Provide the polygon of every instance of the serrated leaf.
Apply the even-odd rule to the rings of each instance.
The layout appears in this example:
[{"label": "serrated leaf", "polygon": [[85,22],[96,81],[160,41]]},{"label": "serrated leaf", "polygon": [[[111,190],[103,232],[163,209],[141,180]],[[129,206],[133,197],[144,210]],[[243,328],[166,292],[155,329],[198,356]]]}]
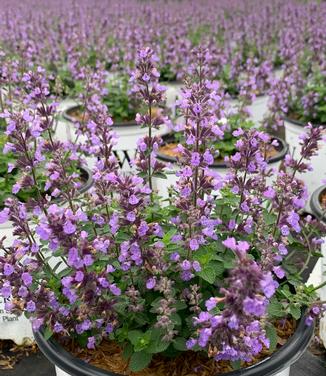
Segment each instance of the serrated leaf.
[{"label": "serrated leaf", "polygon": [[207,266],[201,270],[198,274],[200,277],[209,283],[212,284],[214,283],[216,278],[216,274],[215,269],[211,266]]},{"label": "serrated leaf", "polygon": [[152,357],[152,355],[153,354],[142,351],[140,352],[133,353],[130,359],[129,367],[131,371],[136,372],[140,371],[145,368],[150,364]]},{"label": "serrated leaf", "polygon": [[274,299],[269,303],[268,308],[268,312],[270,316],[275,317],[283,317],[285,316],[285,312],[282,304],[275,299]]},{"label": "serrated leaf", "polygon": [[142,331],[138,330],[130,330],[128,334],[128,338],[133,345],[134,345],[143,337],[144,333]]},{"label": "serrated leaf", "polygon": [[151,331],[146,331],[148,332],[144,333],[141,331],[137,330],[133,330],[128,333],[128,338],[131,342],[134,347],[135,352],[139,352],[147,348],[151,340]]},{"label": "serrated leaf", "polygon": [[295,320],[296,320],[300,319],[301,315],[301,311],[300,306],[294,305],[296,304],[291,303],[289,306],[289,311],[291,315],[292,315]]},{"label": "serrated leaf", "polygon": [[224,272],[225,270],[224,263],[220,261],[215,261],[215,260],[211,262],[210,265],[214,268],[216,276],[221,276]]},{"label": "serrated leaf", "polygon": [[156,353],[160,353],[166,350],[168,347],[170,343],[166,341],[163,341],[163,337],[164,335],[161,329],[153,329],[149,332],[151,332],[151,336],[150,341],[147,347],[146,348],[146,352],[153,354]]},{"label": "serrated leaf", "polygon": [[265,329],[267,338],[268,338],[270,343],[269,350],[271,352],[273,352],[276,348],[278,342],[278,338],[276,330],[273,324],[268,324]]}]

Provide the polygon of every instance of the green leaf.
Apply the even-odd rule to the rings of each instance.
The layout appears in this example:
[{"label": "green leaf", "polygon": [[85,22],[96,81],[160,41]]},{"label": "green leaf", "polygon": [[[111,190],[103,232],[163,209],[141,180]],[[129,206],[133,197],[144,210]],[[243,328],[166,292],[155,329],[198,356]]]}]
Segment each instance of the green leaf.
[{"label": "green leaf", "polygon": [[209,283],[212,284],[215,282],[216,277],[216,273],[214,267],[210,266],[207,266],[201,270],[198,274],[200,277]]},{"label": "green leaf", "polygon": [[272,213],[266,212],[263,215],[264,219],[264,223],[268,226],[273,224],[276,223],[276,215]]},{"label": "green leaf", "polygon": [[131,356],[133,352],[133,346],[129,343],[127,343],[123,350],[122,355],[123,359],[128,360]]},{"label": "green leaf", "polygon": [[172,321],[175,326],[180,326],[182,323],[181,317],[176,313],[172,313],[170,317]]},{"label": "green leaf", "polygon": [[158,172],[158,173],[153,174],[153,177],[164,179],[168,179],[167,178],[166,174]]},{"label": "green leaf", "polygon": [[161,329],[153,329],[149,331],[151,335],[151,338],[149,343],[147,347],[146,348],[146,352],[153,354],[156,353],[160,353],[166,350],[168,347],[170,343],[166,341],[163,341],[163,338],[164,334]]},{"label": "green leaf", "polygon": [[51,338],[53,334],[52,330],[48,327],[46,327],[44,331],[43,335],[46,341]]},{"label": "green leaf", "polygon": [[282,304],[275,299],[272,299],[270,303],[269,302],[268,311],[269,315],[273,317],[283,317],[285,316],[285,312]]},{"label": "green leaf", "polygon": [[231,361],[232,368],[235,370],[239,370],[241,367],[241,361],[239,360],[235,361]]},{"label": "green leaf", "polygon": [[270,324],[268,324],[265,329],[267,337],[269,340],[270,344],[269,351],[272,352],[275,350],[277,345],[278,341],[277,333],[275,328],[274,325]]},{"label": "green leaf", "polygon": [[135,352],[139,352],[147,348],[151,340],[151,333],[152,332],[148,331],[144,333],[138,330],[133,330],[128,333],[128,338],[131,342],[134,347]]},{"label": "green leaf", "polygon": [[178,337],[174,339],[173,344],[174,348],[179,351],[185,351],[187,350],[186,343],[186,339],[182,337]]},{"label": "green leaf", "polygon": [[174,304],[174,308],[175,307],[177,311],[185,309],[188,307],[186,303],[182,301],[178,301]]},{"label": "green leaf", "polygon": [[300,319],[301,315],[301,311],[300,306],[296,305],[298,304],[290,303],[289,307],[289,311],[291,315],[292,315],[295,320],[296,320]]},{"label": "green leaf", "polygon": [[143,337],[144,333],[142,331],[138,330],[133,330],[128,333],[128,338],[133,345],[134,345]]},{"label": "green leaf", "polygon": [[133,353],[130,359],[129,367],[131,371],[136,372],[140,371],[145,368],[150,364],[152,358],[152,354],[142,351],[140,352]]}]

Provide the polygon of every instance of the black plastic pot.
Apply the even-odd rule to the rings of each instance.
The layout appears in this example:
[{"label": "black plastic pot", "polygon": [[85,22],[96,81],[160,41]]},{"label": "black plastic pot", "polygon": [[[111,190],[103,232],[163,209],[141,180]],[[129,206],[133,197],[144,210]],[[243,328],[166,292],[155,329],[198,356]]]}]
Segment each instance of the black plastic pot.
[{"label": "black plastic pot", "polygon": [[[279,147],[278,145],[278,149],[279,153],[275,156],[270,159],[268,163],[270,164],[275,163],[279,161],[284,159],[285,156],[288,152],[289,147],[287,143],[282,139],[275,136],[273,136],[273,139],[278,141]],[[158,151],[157,154],[157,158],[162,161],[172,163],[176,163],[177,159],[174,157],[169,156]],[[175,137],[173,133],[172,133],[165,135],[162,137],[163,141],[163,145],[175,142]],[[220,161],[222,162],[214,162],[214,164],[209,166],[211,167],[209,168],[218,169],[224,169],[228,168],[228,167],[224,161]]]},{"label": "black plastic pot", "polygon": [[310,204],[313,213],[317,218],[321,219],[326,222],[325,208],[324,210],[322,207],[320,201],[322,193],[326,192],[326,185],[325,185],[323,186],[322,186],[315,191],[314,192],[311,197]]},{"label": "black plastic pot", "polygon": [[[289,367],[299,359],[305,351],[314,333],[314,326],[307,326],[305,323],[305,317],[302,317],[298,323],[296,331],[282,347],[270,356],[258,363],[249,367],[223,374],[223,376],[271,376],[276,374]],[[99,369],[73,356],[65,350],[52,338],[48,340],[45,339],[42,331],[34,331],[35,339],[40,349],[49,360],[51,362],[71,376],[122,376],[122,375]]]},{"label": "black plastic pot", "polygon": [[[88,191],[92,186],[94,182],[91,170],[86,167],[78,167],[78,168],[80,172],[80,176],[84,181],[82,184],[82,185],[78,190],[79,193],[84,193]],[[53,203],[57,202],[58,203],[62,203],[63,199],[59,197],[52,200]]]},{"label": "black plastic pot", "polygon": [[[69,114],[71,112],[82,108],[81,107],[80,105],[76,105],[66,109],[62,114],[63,118],[68,121],[73,123],[77,120],[74,117]],[[137,126],[137,124],[135,120],[130,120],[132,121],[127,121],[120,123],[113,122],[113,127],[129,127],[129,126],[133,127]]]},{"label": "black plastic pot", "polygon": [[85,180],[85,182],[81,187],[79,190],[80,193],[84,193],[89,190],[92,186],[94,182],[92,175],[92,173],[90,169],[86,167],[79,167],[80,172],[80,176]]},{"label": "black plastic pot", "polygon": [[[294,119],[286,116],[285,118],[284,116],[284,120],[290,123],[301,127],[305,127],[306,126],[308,122],[303,122],[299,120]],[[321,125],[311,122],[313,121],[308,121],[313,125],[311,126],[316,127],[321,126],[326,127],[326,124],[319,124]]]}]

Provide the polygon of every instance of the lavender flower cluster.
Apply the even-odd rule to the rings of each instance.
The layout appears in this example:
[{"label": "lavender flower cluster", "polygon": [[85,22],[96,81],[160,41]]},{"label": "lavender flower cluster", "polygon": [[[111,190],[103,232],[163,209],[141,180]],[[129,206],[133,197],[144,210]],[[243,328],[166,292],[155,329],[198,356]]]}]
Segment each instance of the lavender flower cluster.
[{"label": "lavender flower cluster", "polygon": [[[21,64],[26,67],[36,64],[46,67],[51,74],[51,90],[62,95],[66,95],[75,90],[75,83],[82,78],[84,66],[94,67],[97,61],[101,61],[109,71],[128,72],[134,67],[138,47],[150,44],[159,56],[162,80],[181,80],[187,72],[187,67],[194,61],[190,51],[198,45],[208,49],[212,57],[210,67],[212,77],[221,79],[231,95],[238,95],[242,88],[254,83],[256,94],[264,92],[270,85],[268,77],[272,67],[276,68],[284,64],[290,67],[297,58],[306,53],[321,64],[325,57],[325,4],[321,2],[273,1],[236,1],[231,3],[225,0],[218,3],[212,0],[202,1],[200,5],[195,1],[166,2],[162,1],[145,3],[141,1],[125,1],[105,0],[79,1],[78,5],[72,1],[48,1],[46,5],[41,0],[30,0],[22,6],[19,1],[1,0],[1,21],[0,25],[1,45],[6,54],[17,57]],[[305,109],[315,100],[305,96]],[[246,79],[250,71],[250,80]]]}]

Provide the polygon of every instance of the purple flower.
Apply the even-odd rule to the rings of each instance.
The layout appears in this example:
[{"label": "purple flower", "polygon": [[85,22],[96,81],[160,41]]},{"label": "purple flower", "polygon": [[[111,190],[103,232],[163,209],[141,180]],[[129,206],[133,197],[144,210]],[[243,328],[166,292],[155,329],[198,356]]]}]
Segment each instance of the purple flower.
[{"label": "purple flower", "polygon": [[239,241],[237,246],[237,250],[243,253],[245,253],[249,250],[250,246],[248,242],[244,241]]},{"label": "purple flower", "polygon": [[278,287],[278,283],[275,281],[274,280],[271,273],[267,273],[265,277],[261,282],[261,286],[264,293],[267,298],[271,298],[274,294],[277,287]]},{"label": "purple flower", "polygon": [[2,288],[0,290],[1,294],[4,298],[8,298],[12,295],[11,294],[12,289],[10,283],[7,281],[6,280],[3,284]]},{"label": "purple flower", "polygon": [[12,188],[12,192],[13,194],[17,194],[21,189],[22,188],[19,182],[18,182],[14,184]]},{"label": "purple flower", "polygon": [[194,271],[199,272],[201,271],[201,266],[199,262],[197,261],[193,261],[192,266]]},{"label": "purple flower", "polygon": [[87,344],[87,348],[90,349],[95,349],[96,341],[95,337],[93,336],[91,337],[89,337],[87,341],[88,341]]},{"label": "purple flower", "polygon": [[275,190],[271,187],[268,187],[264,192],[264,194],[263,192],[264,197],[271,199],[273,199],[274,198],[276,194]]},{"label": "purple flower", "polygon": [[195,276],[188,270],[186,270],[182,272],[181,275],[181,279],[184,281],[189,281]]},{"label": "purple flower", "polygon": [[36,232],[42,240],[49,240],[50,235],[51,233],[47,226],[42,224],[41,224],[36,227]]},{"label": "purple flower", "polygon": [[206,308],[209,312],[210,311],[216,307],[217,303],[217,298],[213,297],[209,298],[205,303]]},{"label": "purple flower", "polygon": [[14,270],[13,266],[11,264],[5,263],[4,268],[4,275],[7,276],[11,276],[9,275],[13,274]]},{"label": "purple flower", "polygon": [[86,255],[83,258],[83,262],[85,266],[90,266],[94,263],[94,259],[93,259],[92,255],[88,255],[90,254]]},{"label": "purple flower", "polygon": [[70,276],[66,276],[68,277],[63,277],[61,280],[62,287],[63,286],[67,288],[69,288],[71,285],[73,281],[73,278]]},{"label": "purple flower", "polygon": [[187,271],[191,270],[192,266],[191,262],[188,260],[184,260],[181,264],[181,266],[182,270]]},{"label": "purple flower", "polygon": [[118,288],[115,284],[111,284],[113,285],[110,285],[110,290],[112,294],[116,296],[120,296],[121,295],[121,291],[120,288]]},{"label": "purple flower", "polygon": [[29,312],[34,312],[36,310],[36,306],[34,302],[32,301],[28,301],[26,304],[26,310]]},{"label": "purple flower", "polygon": [[147,289],[151,289],[150,290],[154,288],[156,285],[156,278],[154,277],[155,278],[151,278],[147,280],[146,285]]},{"label": "purple flower", "polygon": [[195,167],[198,166],[199,166],[200,162],[200,154],[196,152],[193,152],[191,156],[191,165]]},{"label": "purple flower", "polygon": [[25,286],[21,286],[18,291],[18,294],[19,296],[24,298],[27,297],[28,293],[28,291],[26,287]]},{"label": "purple flower", "polygon": [[201,347],[205,347],[207,344],[212,334],[212,329],[210,328],[206,328],[202,330],[201,329],[200,334],[198,340],[198,345]]},{"label": "purple flower", "polygon": [[194,251],[197,250],[198,250],[199,246],[199,244],[197,239],[191,239],[189,243],[189,245],[190,249]]},{"label": "purple flower", "polygon": [[69,221],[66,221],[63,227],[64,232],[67,234],[72,234],[76,231],[76,227],[72,222],[68,220]]},{"label": "purple flower", "polygon": [[222,242],[225,247],[231,249],[231,250],[235,250],[237,245],[236,246],[236,242],[235,238],[231,237],[231,238],[228,237],[227,239]]},{"label": "purple flower", "polygon": [[81,271],[77,271],[75,277],[75,281],[78,282],[82,282],[84,278],[84,273]]},{"label": "purple flower", "polygon": [[170,259],[171,261],[175,261],[175,262],[179,261],[180,257],[180,254],[177,252],[175,252],[170,255]]},{"label": "purple flower", "polygon": [[138,235],[141,236],[145,236],[147,233],[149,229],[149,228],[148,224],[144,221],[142,221],[138,229]]},{"label": "purple flower", "polygon": [[275,266],[274,268],[273,266],[273,271],[276,275],[277,277],[281,279],[285,277],[285,273],[282,267],[280,266]]},{"label": "purple flower", "polygon": [[315,319],[311,316],[307,316],[305,320],[305,323],[307,326],[311,326],[313,324],[314,320]]},{"label": "purple flower", "polygon": [[137,196],[133,195],[132,194],[129,198],[128,202],[132,205],[137,205],[139,202],[139,198],[138,200]]},{"label": "purple flower", "polygon": [[27,285],[27,287],[31,285],[33,280],[31,275],[29,273],[25,272],[22,275],[22,280],[25,285],[26,287]]},{"label": "purple flower", "polygon": [[129,222],[134,222],[136,218],[136,216],[135,212],[131,211],[132,212],[128,212],[126,217]]},{"label": "purple flower", "polygon": [[2,224],[9,220],[9,208],[4,208],[4,209],[0,211],[0,224]]},{"label": "purple flower", "polygon": [[188,350],[192,349],[197,343],[197,340],[193,339],[190,339],[186,341],[186,346]]},{"label": "purple flower", "polygon": [[282,227],[281,225],[281,232],[283,236],[285,236],[289,235],[290,231],[289,233],[289,229],[287,225],[283,225]]},{"label": "purple flower", "polygon": [[285,245],[281,243],[280,245],[279,243],[278,249],[280,253],[280,254],[284,256],[288,254],[288,251]]},{"label": "purple flower", "polygon": [[244,300],[244,304],[243,306],[246,313],[249,314],[254,315],[259,317],[264,315],[266,311],[267,304],[267,300],[266,299],[256,298],[252,298],[248,297]]},{"label": "purple flower", "polygon": [[61,323],[57,322],[56,321],[53,327],[53,329],[54,333],[58,333],[63,332],[64,329]]}]

